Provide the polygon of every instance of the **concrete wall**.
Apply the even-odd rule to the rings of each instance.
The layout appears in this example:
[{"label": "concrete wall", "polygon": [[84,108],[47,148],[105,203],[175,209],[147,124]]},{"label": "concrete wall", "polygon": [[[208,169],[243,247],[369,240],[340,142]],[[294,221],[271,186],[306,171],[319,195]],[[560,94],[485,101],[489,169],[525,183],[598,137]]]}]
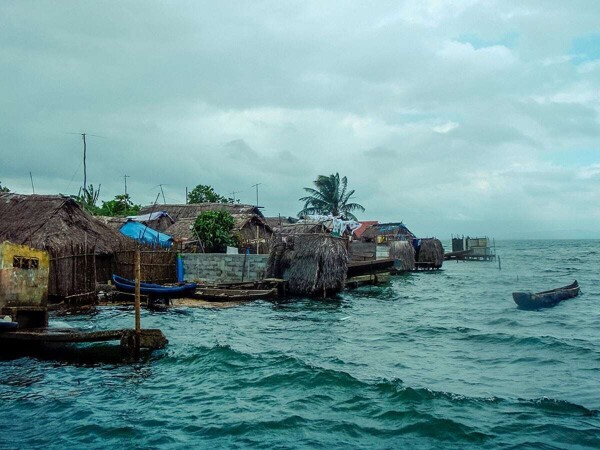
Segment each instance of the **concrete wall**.
[{"label": "concrete wall", "polygon": [[[0,244],[0,308],[7,306],[45,306],[47,301],[49,269],[49,254],[44,251],[31,248],[26,246],[5,242]],[[22,268],[13,266],[18,259],[27,263],[35,264],[35,267],[28,267]]]},{"label": "concrete wall", "polygon": [[183,253],[182,257],[185,281],[199,281],[209,283],[227,283],[245,281],[252,281],[261,280],[264,276],[268,259],[268,255],[239,255],[215,253]]}]

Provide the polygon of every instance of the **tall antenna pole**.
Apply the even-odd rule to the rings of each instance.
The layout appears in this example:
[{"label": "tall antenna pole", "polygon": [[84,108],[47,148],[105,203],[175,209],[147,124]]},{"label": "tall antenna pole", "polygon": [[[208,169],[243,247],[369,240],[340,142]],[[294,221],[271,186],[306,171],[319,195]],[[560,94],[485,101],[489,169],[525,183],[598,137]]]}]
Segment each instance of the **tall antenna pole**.
[{"label": "tall antenna pole", "polygon": [[127,178],[131,177],[125,174],[123,177],[124,177],[124,181],[125,195],[127,195]]},{"label": "tall antenna pole", "polygon": [[231,192],[232,196],[233,203],[237,202],[236,201],[236,197],[235,199],[236,194],[241,192],[243,191],[233,191]]},{"label": "tall antenna pole", "polygon": [[30,174],[30,178],[32,187],[33,194],[35,194],[35,190],[33,180],[31,171],[28,173]]},{"label": "tall antenna pole", "polygon": [[263,184],[261,183],[257,183],[257,184],[250,186],[252,187],[256,187],[256,207],[260,206],[259,205],[259,185]]},{"label": "tall antenna pole", "polygon": [[83,188],[87,190],[87,177],[86,158],[86,133],[82,133],[83,143],[84,152],[83,153],[83,159],[84,177]]}]

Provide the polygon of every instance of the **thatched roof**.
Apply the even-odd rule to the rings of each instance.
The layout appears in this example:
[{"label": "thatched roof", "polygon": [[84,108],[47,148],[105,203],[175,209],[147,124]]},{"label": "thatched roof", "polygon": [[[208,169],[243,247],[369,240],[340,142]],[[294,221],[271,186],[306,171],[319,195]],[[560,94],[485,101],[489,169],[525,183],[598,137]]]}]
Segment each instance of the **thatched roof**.
[{"label": "thatched roof", "polygon": [[94,216],[94,219],[116,230],[119,230],[127,221],[128,220],[124,217],[119,217],[99,216]]},{"label": "thatched roof", "polygon": [[202,212],[224,210],[229,212],[233,215],[239,214],[254,215],[258,216],[262,218],[264,217],[260,209],[253,205],[237,204],[209,203],[201,203],[197,204],[175,204],[153,205],[143,207],[139,214],[148,214],[156,210],[166,211],[175,222],[181,219],[196,219]]},{"label": "thatched roof", "polygon": [[159,211],[151,214],[152,217],[148,214],[137,216],[123,216],[117,217],[99,216],[95,216],[96,219],[109,226],[119,231],[125,223],[129,221],[134,221],[142,223],[153,229],[162,232],[175,222],[173,220],[168,214],[163,211]]},{"label": "thatched roof", "polygon": [[362,235],[362,239],[373,239],[379,236],[384,236],[390,239],[413,239],[417,237],[401,222],[395,222],[393,223],[382,223],[373,225],[366,229]]},{"label": "thatched roof", "polygon": [[416,258],[417,262],[431,264],[433,268],[438,268],[442,267],[444,259],[444,249],[440,240],[433,238],[425,238],[420,240],[420,245],[417,252]]},{"label": "thatched roof", "polygon": [[278,233],[284,235],[289,235],[304,234],[309,233],[318,234],[323,233],[327,231],[322,223],[314,222],[307,222],[303,221],[301,222],[288,224],[284,224],[280,227],[276,228]]},{"label": "thatched roof", "polygon": [[415,250],[411,242],[407,241],[392,241],[389,245],[389,258],[401,261],[401,269],[404,271],[411,271],[415,269]]},{"label": "thatched roof", "polygon": [[300,219],[292,217],[282,217],[276,216],[278,217],[266,217],[264,218],[267,224],[275,231],[276,231],[282,226],[291,224],[295,224]]},{"label": "thatched roof", "polygon": [[8,193],[0,193],[0,241],[6,240],[40,249],[56,250],[70,244],[94,246],[97,254],[105,254],[112,253],[127,244],[127,239],[111,227],[95,219],[92,215],[85,211],[70,197],[54,195],[24,195]]},{"label": "thatched roof", "polygon": [[360,221],[361,225],[360,227],[354,230],[354,235],[358,238],[360,238],[367,229],[372,226],[378,224],[378,221]]},{"label": "thatched roof", "polygon": [[[181,218],[175,221],[175,223],[166,229],[165,233],[175,238],[175,239],[184,241],[197,239],[194,234],[192,227],[197,217],[192,218]],[[261,217],[250,214],[232,214],[234,222],[233,232],[239,232],[249,223],[251,223],[264,228],[271,233],[271,229]]]},{"label": "thatched roof", "polygon": [[344,240],[329,234],[300,234],[286,237],[273,245],[267,265],[267,277],[287,278],[288,284],[288,292],[294,295],[304,295],[321,297],[335,295],[344,288],[348,268],[348,255]]}]

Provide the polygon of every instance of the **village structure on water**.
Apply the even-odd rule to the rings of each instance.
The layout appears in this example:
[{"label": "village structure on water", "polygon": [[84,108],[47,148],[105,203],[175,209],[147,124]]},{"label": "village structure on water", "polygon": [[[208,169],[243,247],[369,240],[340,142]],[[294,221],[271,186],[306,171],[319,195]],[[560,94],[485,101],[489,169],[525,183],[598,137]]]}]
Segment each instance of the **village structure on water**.
[{"label": "village structure on water", "polygon": [[[180,204],[155,204],[127,210],[132,204],[127,196],[116,196],[126,206],[122,211],[136,214],[94,215],[81,196],[47,195],[28,195],[0,192],[0,340],[10,347],[76,342],[119,341],[124,355],[130,357],[143,348],[163,348],[169,340],[161,331],[144,329],[140,323],[139,307],[164,308],[174,304],[192,306],[197,302],[231,302],[299,296],[316,298],[334,297],[345,289],[389,282],[390,276],[418,270],[436,270],[442,267],[445,254],[439,239],[414,235],[403,222],[357,221],[351,213],[305,214],[300,217],[265,217],[258,205],[241,204],[217,195],[209,201]],[[55,309],[81,309],[115,303],[136,304],[135,328],[95,332],[79,332],[48,327],[48,311]],[[475,240],[478,251],[465,248],[472,239],[463,239],[463,248],[454,241],[450,259],[467,259],[482,252],[484,259],[492,258],[488,239]],[[310,199],[306,197],[305,211],[314,212]]]}]

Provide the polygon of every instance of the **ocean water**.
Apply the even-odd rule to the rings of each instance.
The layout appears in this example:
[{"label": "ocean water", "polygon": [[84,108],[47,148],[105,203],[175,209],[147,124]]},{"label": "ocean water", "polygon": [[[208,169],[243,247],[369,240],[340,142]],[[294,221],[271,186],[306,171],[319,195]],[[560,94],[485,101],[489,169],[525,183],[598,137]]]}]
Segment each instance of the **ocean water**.
[{"label": "ocean water", "polygon": [[[142,312],[142,326],[162,329],[171,341],[168,347],[135,364],[123,364],[113,359],[107,346],[96,347],[108,355],[99,363],[66,353],[55,360],[24,357],[0,361],[0,448],[333,448],[600,448],[600,241],[497,241],[502,271],[496,262],[447,262],[441,271],[396,276],[388,286],[347,291],[336,300],[297,299],[273,302],[261,301],[228,308],[175,308],[165,312]],[[570,283],[576,278],[582,285],[582,295],[540,312],[517,310],[510,293],[516,290],[543,290]],[[50,318],[61,325],[95,329],[133,326],[133,313],[130,308],[102,308],[94,315]]]}]

